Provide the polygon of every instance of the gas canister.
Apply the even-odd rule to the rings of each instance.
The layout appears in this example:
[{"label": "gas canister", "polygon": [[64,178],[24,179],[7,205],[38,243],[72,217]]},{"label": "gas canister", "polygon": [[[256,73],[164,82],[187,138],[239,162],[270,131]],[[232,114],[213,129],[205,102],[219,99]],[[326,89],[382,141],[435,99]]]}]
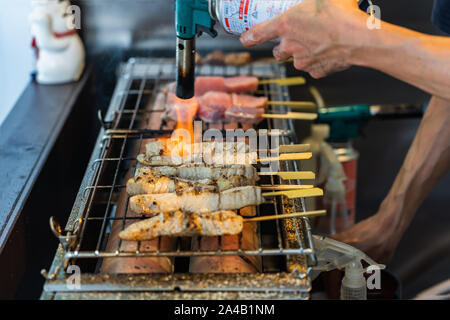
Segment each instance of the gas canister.
[{"label": "gas canister", "polygon": [[208,0],[209,13],[215,20],[219,22],[228,33],[239,35],[259,24],[269,20],[279,15],[297,4],[301,3],[304,0]]},{"label": "gas canister", "polygon": [[[305,0],[208,0],[208,7],[210,16],[222,25],[226,32],[236,35],[240,35],[255,26],[271,19],[281,14],[296,5],[304,1]],[[373,3],[369,0],[356,0],[362,10],[366,10],[368,6]]]}]

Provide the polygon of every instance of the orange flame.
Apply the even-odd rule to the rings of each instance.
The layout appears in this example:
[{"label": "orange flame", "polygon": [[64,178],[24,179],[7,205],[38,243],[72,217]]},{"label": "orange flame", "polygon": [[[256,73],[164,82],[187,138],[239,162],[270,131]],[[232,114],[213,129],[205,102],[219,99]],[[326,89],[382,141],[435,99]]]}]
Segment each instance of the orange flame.
[{"label": "orange flame", "polygon": [[168,149],[172,151],[176,148],[179,156],[183,157],[184,155],[192,153],[192,150],[187,150],[188,147],[190,149],[194,142],[194,130],[193,121],[198,109],[198,103],[196,98],[194,97],[190,99],[181,99],[175,96],[173,101],[176,112],[177,118],[177,123],[176,128],[172,135],[171,139],[168,142]]}]

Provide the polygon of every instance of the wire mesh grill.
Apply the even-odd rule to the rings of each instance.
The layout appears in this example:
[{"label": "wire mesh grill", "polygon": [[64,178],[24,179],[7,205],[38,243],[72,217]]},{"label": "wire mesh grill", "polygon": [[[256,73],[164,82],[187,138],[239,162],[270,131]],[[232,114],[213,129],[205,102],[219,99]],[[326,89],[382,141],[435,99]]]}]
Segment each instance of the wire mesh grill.
[{"label": "wire mesh grill", "polygon": [[[84,188],[82,192],[85,205],[79,219],[78,241],[75,247],[66,252],[66,258],[88,258],[158,256],[257,255],[313,254],[312,250],[302,237],[302,232],[297,224],[293,228],[295,236],[288,245],[283,240],[284,236],[279,220],[258,223],[258,234],[261,246],[252,250],[242,248],[239,240],[239,248],[235,250],[219,250],[207,251],[201,250],[199,245],[197,250],[182,250],[180,238],[177,242],[176,249],[169,251],[161,250],[160,246],[155,250],[148,251],[141,247],[139,242],[135,251],[122,250],[120,240],[115,250],[105,250],[105,244],[112,222],[121,220],[124,227],[127,220],[136,220],[141,218],[127,216],[129,198],[126,199],[125,212],[116,218],[116,193],[125,187],[124,173],[131,169],[134,173],[137,163],[136,158],[142,147],[144,139],[169,135],[174,129],[174,124],[163,121],[157,130],[140,128],[147,128],[152,117],[159,117],[163,110],[155,108],[154,100],[158,91],[171,80],[171,76],[175,72],[173,63],[140,63],[132,59],[121,71],[128,83],[124,88],[119,88],[116,96],[119,100],[110,129],[106,130],[102,141],[103,145],[100,155],[92,164],[94,172],[92,183]],[[241,68],[233,67],[199,67],[199,75],[254,75],[260,78],[272,78],[281,74],[274,64],[260,64]],[[280,201],[282,197],[273,197],[257,208],[257,216],[282,213],[303,208],[302,203],[295,201]],[[276,243],[264,245],[261,238],[261,231],[263,227],[275,234]],[[274,94],[279,94],[286,99],[286,94],[265,84],[262,89],[262,93],[270,98],[279,99]],[[280,179],[275,176],[263,177],[261,183],[273,185],[280,184]],[[292,144],[292,135],[281,131],[280,138],[282,144]],[[298,165],[294,160],[284,164],[286,170],[299,170]],[[272,121],[265,120],[266,131],[273,134],[274,129]],[[87,235],[86,231],[90,225],[96,225]],[[284,111],[274,106],[272,112]],[[93,246],[92,239],[94,232],[96,240]],[[205,129],[209,129],[211,125],[204,123]],[[100,203],[105,210],[97,210]],[[195,237],[194,241],[200,242],[200,237]],[[225,123],[220,128],[225,132]],[[113,174],[106,174],[108,170]],[[89,241],[85,241],[88,235]]]},{"label": "wire mesh grill", "polygon": [[[119,79],[105,120],[101,119],[103,128],[72,212],[65,231],[76,235],[76,242],[61,253],[60,259],[63,269],[84,259],[97,260],[91,273],[99,273],[103,258],[134,257],[165,257],[186,258],[196,256],[262,256],[262,272],[290,272],[295,274],[297,278],[305,278],[309,271],[309,265],[316,263],[308,219],[300,218],[257,222],[257,234],[260,246],[252,249],[244,248],[240,237],[238,249],[226,250],[221,248],[221,237],[218,237],[219,246],[217,250],[201,250],[200,241],[202,237],[194,237],[190,246],[186,247],[186,238],[177,238],[175,248],[168,251],[161,247],[161,239],[157,247],[148,250],[138,242],[134,250],[122,250],[120,239],[114,249],[107,245],[113,223],[121,223],[123,228],[127,221],[141,219],[127,214],[129,197],[125,198],[125,205],[119,207],[120,195],[125,193],[127,174],[134,175],[137,165],[137,155],[142,152],[145,139],[167,136],[171,134],[174,128],[174,123],[162,121],[157,128],[152,127],[151,122],[160,117],[163,111],[155,102],[158,92],[168,83],[174,79],[175,65],[172,59],[131,59],[119,69]],[[284,69],[279,63],[255,63],[241,67],[217,66],[201,66],[197,68],[197,75],[215,75],[220,76],[253,75],[261,79],[281,78],[286,74]],[[304,199],[289,199],[279,196],[270,198],[256,209],[256,216],[305,211]],[[279,136],[279,144],[293,144],[297,143],[292,120],[275,119],[263,121],[256,129],[267,134]],[[258,93],[275,101],[289,101],[289,95],[286,87],[275,85],[260,85]],[[276,176],[261,176],[260,184],[300,184],[300,181],[283,181]],[[298,171],[300,167],[298,161],[283,161],[280,169],[286,171]],[[271,113],[283,113],[289,110],[285,105],[269,106]],[[282,263],[273,264],[269,257],[282,257]],[[227,125],[223,124],[217,128],[225,133]],[[204,131],[211,126],[204,123]]]}]

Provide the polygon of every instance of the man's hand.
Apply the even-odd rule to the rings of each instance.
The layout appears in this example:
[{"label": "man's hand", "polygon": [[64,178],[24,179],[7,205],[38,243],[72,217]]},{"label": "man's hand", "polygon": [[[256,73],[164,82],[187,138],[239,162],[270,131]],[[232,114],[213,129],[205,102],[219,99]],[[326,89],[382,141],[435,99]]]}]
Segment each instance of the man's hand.
[{"label": "man's hand", "polygon": [[351,64],[351,57],[359,42],[364,38],[364,34],[367,30],[366,23],[368,16],[358,8],[357,0],[306,0],[271,20],[256,26],[240,36],[243,46],[250,47],[278,38],[282,41],[274,48],[273,53],[275,58],[280,61],[286,60],[290,57],[294,57],[294,68],[308,72],[312,77],[317,78],[323,77],[331,73],[347,69]]},{"label": "man's hand", "polygon": [[422,202],[443,175],[450,170],[450,100],[433,97],[429,104],[412,145],[390,191],[382,203],[377,214],[355,225],[342,233],[338,234],[333,238],[359,248],[379,263],[387,263],[391,258],[399,241],[408,227],[416,212]]},{"label": "man's hand", "polygon": [[400,230],[394,230],[393,225],[390,218],[381,212],[378,213],[360,222],[341,233],[337,234],[331,238],[351,245],[359,249],[364,252],[378,263],[386,264],[390,261],[403,234]]}]

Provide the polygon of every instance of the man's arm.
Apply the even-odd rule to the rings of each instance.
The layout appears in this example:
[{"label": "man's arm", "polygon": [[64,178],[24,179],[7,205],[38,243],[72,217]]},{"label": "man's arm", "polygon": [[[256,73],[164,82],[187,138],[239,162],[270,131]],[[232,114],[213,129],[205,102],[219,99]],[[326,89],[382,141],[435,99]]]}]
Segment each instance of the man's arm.
[{"label": "man's arm", "polygon": [[358,247],[380,262],[388,261],[422,201],[441,177],[450,169],[450,38],[430,36],[382,22],[381,29],[369,30],[367,26],[368,15],[359,10],[355,0],[306,0],[278,17],[255,27],[241,36],[241,41],[245,46],[250,47],[280,37],[280,44],[274,48],[274,57],[281,61],[293,56],[296,69],[308,71],[314,78],[319,78],[354,65],[364,66],[380,70],[422,89],[434,95],[424,116],[419,129],[402,167],[390,191],[380,207],[378,213],[336,236],[337,239]]},{"label": "man's arm", "polygon": [[433,95],[450,100],[450,37],[432,36],[424,34],[383,22],[380,30],[367,31],[368,37],[365,38],[362,46],[354,51],[350,60],[353,65],[368,67],[382,71],[394,77],[409,83]]},{"label": "man's arm", "polygon": [[381,205],[377,214],[359,223],[334,237],[339,240],[351,244],[361,249],[379,262],[388,262],[393,254],[397,245],[422,202],[439,180],[450,168],[450,101],[433,96],[426,111],[415,138],[391,189]]},{"label": "man's arm", "polygon": [[323,77],[331,73],[345,69],[352,65],[364,66],[380,70],[411,84],[439,97],[450,100],[450,38],[427,35],[390,24],[385,22],[381,22],[381,29],[375,29],[371,30],[367,27],[368,15],[359,9],[355,0],[306,0],[276,18],[255,27],[242,35],[241,40],[244,46],[250,47],[275,38],[280,38],[280,44],[274,48],[274,56],[279,60],[284,60],[292,56],[294,60],[294,65],[297,69],[306,71],[316,78]]}]

